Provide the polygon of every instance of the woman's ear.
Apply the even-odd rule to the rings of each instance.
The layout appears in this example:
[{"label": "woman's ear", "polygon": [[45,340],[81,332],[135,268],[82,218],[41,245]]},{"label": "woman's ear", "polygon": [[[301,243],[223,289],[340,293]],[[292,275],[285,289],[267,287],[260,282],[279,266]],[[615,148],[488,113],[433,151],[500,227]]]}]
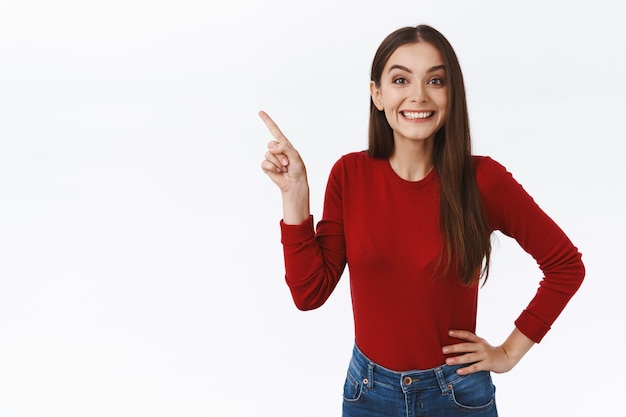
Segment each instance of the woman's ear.
[{"label": "woman's ear", "polygon": [[380,88],[376,87],[376,85],[374,81],[370,81],[370,94],[373,102],[376,107],[379,111],[383,111],[384,107],[382,103],[382,97],[381,93]]}]

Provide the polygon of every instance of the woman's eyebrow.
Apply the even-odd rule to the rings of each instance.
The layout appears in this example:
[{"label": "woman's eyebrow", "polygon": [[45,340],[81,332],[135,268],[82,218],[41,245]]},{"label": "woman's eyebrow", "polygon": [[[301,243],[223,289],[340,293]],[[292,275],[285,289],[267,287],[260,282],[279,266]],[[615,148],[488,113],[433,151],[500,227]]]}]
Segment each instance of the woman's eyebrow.
[{"label": "woman's eyebrow", "polygon": [[[411,74],[413,73],[408,67],[401,65],[395,64],[390,67],[388,72],[390,72],[395,69],[399,69],[400,70]],[[441,65],[433,66],[427,70],[427,73],[431,73],[436,71],[440,69],[444,69],[445,71],[445,65]]]},{"label": "woman's eyebrow", "polygon": [[427,72],[430,73],[434,72],[440,69],[446,70],[445,65],[441,64],[441,65],[434,66],[430,68],[429,69]]},{"label": "woman's eyebrow", "polygon": [[395,64],[390,67],[388,72],[390,72],[395,69],[398,69],[402,71],[407,72],[412,74],[412,72],[409,68],[402,65],[399,65]]}]

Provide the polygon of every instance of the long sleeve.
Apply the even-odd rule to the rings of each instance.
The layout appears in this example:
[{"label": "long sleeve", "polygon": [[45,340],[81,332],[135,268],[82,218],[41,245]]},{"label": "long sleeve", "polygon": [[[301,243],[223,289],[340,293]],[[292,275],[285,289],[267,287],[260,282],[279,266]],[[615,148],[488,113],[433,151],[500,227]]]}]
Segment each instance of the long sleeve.
[{"label": "long sleeve", "polygon": [[286,275],[286,281],[291,291],[293,299],[297,307],[302,310],[310,310],[320,307],[330,296],[337,284],[345,268],[346,263],[345,242],[343,227],[343,214],[340,177],[341,169],[341,161],[339,161],[332,170],[328,183],[325,196],[323,217],[315,231],[312,216],[300,225],[286,225],[281,221],[281,231],[284,254]]},{"label": "long sleeve", "polygon": [[585,271],[579,251],[560,228],[535,202],[532,198],[502,165],[488,158],[479,158],[477,162],[477,178],[491,227],[515,239],[525,251],[535,259],[544,275],[537,292],[533,299],[515,322],[518,329],[535,342],[540,342],[583,281]]}]

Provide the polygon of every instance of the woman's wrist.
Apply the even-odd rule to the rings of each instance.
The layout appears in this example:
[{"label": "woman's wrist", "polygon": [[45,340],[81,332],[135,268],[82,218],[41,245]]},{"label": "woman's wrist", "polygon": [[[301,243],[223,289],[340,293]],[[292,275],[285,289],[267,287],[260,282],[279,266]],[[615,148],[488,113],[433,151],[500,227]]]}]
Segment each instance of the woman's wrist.
[{"label": "woman's wrist", "polygon": [[519,329],[515,328],[511,334],[507,339],[501,346],[501,347],[505,352],[508,358],[516,365],[528,351],[534,346],[535,342],[523,334]]},{"label": "woman's wrist", "polygon": [[283,223],[290,225],[295,225],[303,223],[310,216],[309,193],[308,184],[305,183],[292,188],[288,191],[282,192],[283,210]]}]

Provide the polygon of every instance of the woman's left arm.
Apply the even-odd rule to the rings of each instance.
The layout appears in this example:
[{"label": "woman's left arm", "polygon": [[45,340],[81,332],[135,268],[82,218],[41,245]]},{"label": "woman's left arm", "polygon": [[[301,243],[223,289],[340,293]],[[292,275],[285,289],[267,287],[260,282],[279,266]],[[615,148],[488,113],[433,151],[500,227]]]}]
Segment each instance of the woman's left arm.
[{"label": "woman's left arm", "polygon": [[489,370],[497,373],[506,372],[513,368],[535,343],[539,343],[571,298],[581,285],[585,272],[580,253],[561,229],[536,203],[532,198],[504,167],[490,158],[477,158],[476,175],[487,216],[492,229],[514,238],[522,248],[536,260],[544,276],[534,297],[515,322],[515,329],[501,346],[492,346],[483,339],[470,332],[451,329],[451,336],[466,341],[455,345],[443,347],[443,352],[447,354],[460,354],[460,356],[448,358],[446,363],[455,364],[471,364],[458,373],[471,373],[480,370]]}]

